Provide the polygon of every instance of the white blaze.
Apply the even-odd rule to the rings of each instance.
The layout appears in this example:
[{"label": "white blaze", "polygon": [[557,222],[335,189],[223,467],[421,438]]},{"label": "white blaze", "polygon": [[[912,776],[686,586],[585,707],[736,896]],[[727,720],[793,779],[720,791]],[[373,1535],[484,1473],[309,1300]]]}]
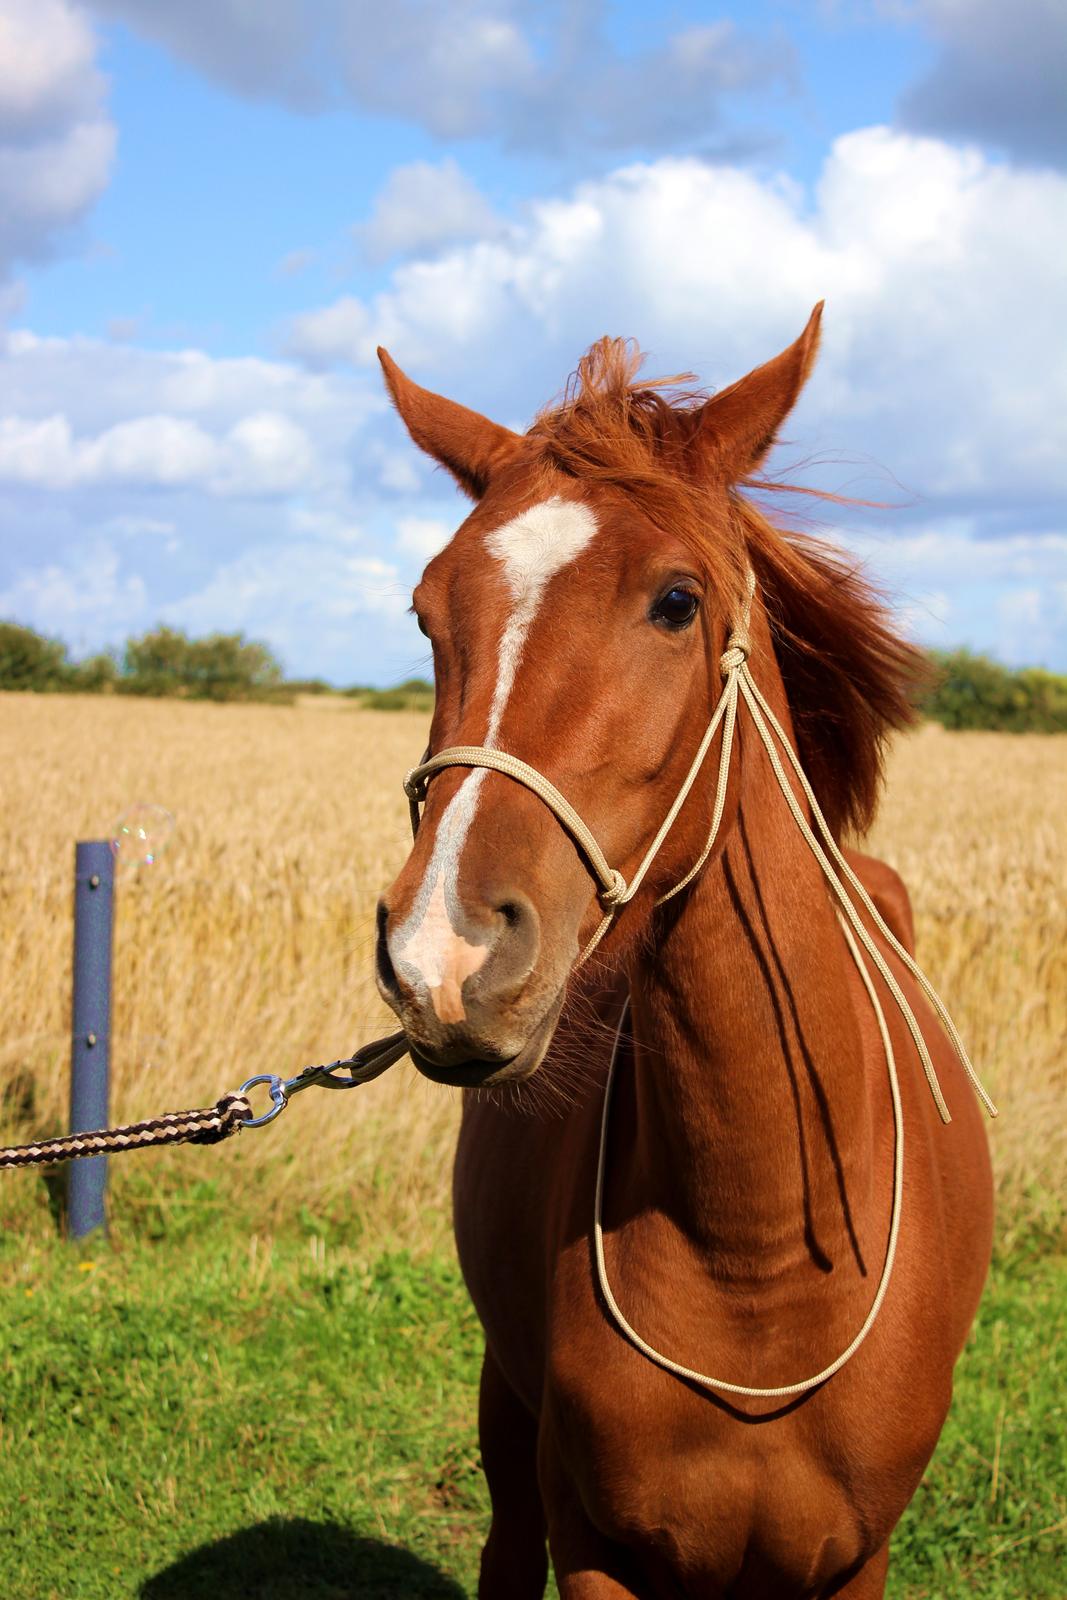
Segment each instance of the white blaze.
[{"label": "white blaze", "polygon": [[[482,768],[471,771],[442,815],[429,864],[406,923],[395,934],[394,959],[406,980],[428,989],[436,1013],[442,1021],[460,1021],[465,1016],[461,993],[463,981],[483,965],[490,947],[467,939],[459,930],[460,908],[457,889],[460,859],[487,770]],[[501,639],[496,680],[484,745],[494,749],[523,653],[525,642],[550,578],[578,557],[597,531],[596,517],[587,506],[555,496],[521,513],[485,537],[486,551],[500,563],[514,603]]]}]

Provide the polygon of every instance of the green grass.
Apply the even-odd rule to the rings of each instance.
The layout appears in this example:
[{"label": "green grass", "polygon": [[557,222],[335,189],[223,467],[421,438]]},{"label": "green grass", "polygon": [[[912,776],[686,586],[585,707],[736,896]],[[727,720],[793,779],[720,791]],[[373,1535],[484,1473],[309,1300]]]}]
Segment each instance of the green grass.
[{"label": "green grass", "polygon": [[894,1539],[888,1595],[895,1600],[954,1600],[964,1596],[990,1600],[1063,1600],[1067,1592],[1067,1399],[1064,1392],[1067,1339],[1067,1259],[1057,1254],[1037,1254],[1023,1244],[1014,1255],[995,1264],[971,1338],[957,1368],[954,1403],[934,1459]]},{"label": "green grass", "polygon": [[[455,1597],[472,1594],[486,1510],[473,1425],[481,1337],[453,1261],[396,1254],[373,1258],[279,1218],[276,1237],[245,1233],[213,1204],[206,1184],[201,1203],[173,1213],[154,1239],[125,1229],[83,1252],[58,1240],[7,1235],[0,1248],[0,1585],[5,1600],[238,1600],[346,1600],[350,1597]],[[1067,1335],[1067,1262],[1019,1251],[994,1274],[974,1337],[959,1368],[954,1408],[937,1456],[898,1535],[889,1593],[898,1600],[1028,1600],[1065,1595],[1065,1483],[1062,1351]]]}]

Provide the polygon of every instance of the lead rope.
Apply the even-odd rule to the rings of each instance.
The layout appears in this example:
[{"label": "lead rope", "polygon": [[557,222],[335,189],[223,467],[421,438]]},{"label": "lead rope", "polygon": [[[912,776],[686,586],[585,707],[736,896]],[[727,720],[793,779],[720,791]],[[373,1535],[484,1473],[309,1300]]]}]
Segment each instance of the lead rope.
[{"label": "lead rope", "polygon": [[[915,961],[892,932],[838,846],[787,735],[754,680],[747,662],[751,647],[749,628],[756,577],[748,568],[741,624],[733,629],[719,663],[725,685],[682,787],[629,883],[607,861],[594,835],[560,791],[532,766],[505,752],[478,746],[453,746],[415,767],[405,778],[413,831],[417,833],[428,782],[437,772],[456,765],[487,768],[511,777],[538,795],[572,836],[601,886],[597,894],[605,914],[575,965],[581,966],[598,946],[621,908],[634,897],[694,785],[718,727],[723,726],[713,813],[705,847],[684,877],[655,901],[660,906],[685,888],[705,864],[715,843],[725,806],[739,701],[743,698],[792,816],[838,902],[838,916],[844,937],[874,1011],[886,1058],[894,1120],[894,1171],[889,1233],[881,1277],[871,1306],[855,1338],[835,1361],[814,1376],[789,1385],[766,1388],[739,1385],[704,1375],[671,1360],[646,1342],[625,1318],[610,1288],[604,1253],[602,1211],[611,1094],[627,1001],[617,1029],[605,1087],[598,1154],[593,1226],[597,1278],[604,1300],[619,1330],[656,1365],[708,1389],[753,1398],[781,1398],[811,1390],[841,1369],[860,1346],[875,1321],[888,1290],[899,1232],[903,1177],[904,1127],[897,1068],[885,1016],[863,951],[885,983],[911,1035],[941,1121],[949,1124],[951,1117],[921,1029],[909,1003],[843,883],[852,887],[878,932],[914,978],[943,1025],[963,1070],[989,1115],[996,1116],[997,1109],[983,1087],[945,1005]],[[776,735],[808,803],[821,843],[798,803],[775,744]]]},{"label": "lead rope", "polygon": [[[14,1147],[0,1147],[0,1170],[52,1164],[82,1158],[185,1143],[215,1144],[245,1129],[263,1126],[282,1113],[292,1095],[312,1086],[339,1089],[355,1088],[376,1078],[407,1053],[407,1039],[402,1032],[366,1044],[350,1057],[324,1065],[308,1066],[289,1080],[265,1072],[248,1079],[240,1089],[223,1095],[214,1106],[169,1113],[133,1124],[82,1132]],[[271,1103],[269,1110],[256,1117],[246,1092],[261,1084],[267,1084]],[[337,1075],[347,1067],[346,1076]]]}]

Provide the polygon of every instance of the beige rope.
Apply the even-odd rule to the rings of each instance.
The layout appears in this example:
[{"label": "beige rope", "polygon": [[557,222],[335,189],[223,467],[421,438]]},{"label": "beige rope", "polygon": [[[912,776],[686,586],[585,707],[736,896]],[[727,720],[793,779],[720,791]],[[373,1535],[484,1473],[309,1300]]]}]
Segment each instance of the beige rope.
[{"label": "beige rope", "polygon": [[[877,931],[913,976],[941,1022],[970,1083],[991,1116],[997,1109],[981,1084],[947,1008],[913,958],[896,938],[836,843],[790,740],[755,682],[748,665],[750,614],[756,579],[749,568],[741,622],[733,629],[719,664],[725,685],[683,784],[629,883],[608,863],[593,833],[557,788],[527,763],[503,752],[471,745],[448,749],[413,769],[404,780],[415,832],[429,779],[449,766],[484,767],[517,779],[542,799],[582,850],[601,886],[598,895],[606,914],[576,964],[580,967],[607,932],[620,908],[633,898],[674,823],[700,771],[719,725],[723,730],[711,824],[706,844],[687,874],[654,902],[661,905],[688,885],[705,864],[714,845],[724,813],[739,702],[743,698],[791,814],[838,903],[838,916],[847,944],[873,1008],[886,1057],[894,1117],[894,1175],[889,1234],[880,1282],[865,1320],[844,1353],[815,1376],[787,1386],[755,1388],[708,1377],[672,1361],[643,1340],[623,1315],[608,1282],[601,1221],[611,1091],[623,1018],[617,1032],[605,1088],[598,1157],[593,1230],[598,1280],[606,1304],[619,1329],[650,1359],[667,1370],[710,1389],[756,1398],[780,1398],[810,1390],[833,1375],[850,1359],[873,1325],[888,1289],[898,1237],[903,1180],[903,1120],[896,1064],[884,1013],[863,951],[883,979],[915,1044],[930,1091],[944,1123],[952,1120],[926,1042],[911,1006],[844,884],[855,892]],[[777,737],[810,808],[821,843],[799,804],[776,746]]]},{"label": "beige rope", "polygon": [[[634,897],[692,789],[721,722],[723,735],[711,825],[705,846],[687,874],[655,902],[661,905],[688,885],[706,862],[716,840],[725,806],[739,697],[743,697],[792,816],[839,903],[843,915],[889,989],[914,1041],[932,1095],[943,1122],[952,1121],[933,1063],[914,1012],[831,862],[831,858],[856,893],[879,933],[916,980],[941,1021],[967,1077],[991,1116],[997,1111],[980,1082],[946,1006],[915,961],[895,937],[837,845],[788,738],[754,680],[748,665],[750,614],[756,579],[748,568],[741,624],[734,626],[719,664],[726,683],[680,790],[628,885],[620,872],[610,867],[593,833],[555,785],[527,763],[503,751],[477,746],[451,747],[411,770],[403,782],[411,810],[413,833],[418,831],[420,802],[425,799],[428,781],[438,772],[452,766],[484,767],[514,778],[539,796],[579,845],[601,886],[597,894],[606,914],[575,965],[581,966],[600,942],[621,907]],[[772,728],[796,774],[826,848],[814,834],[796,798],[776,748]]]},{"label": "beige rope", "polygon": [[[765,728],[758,719],[757,706],[773,727],[797,776],[823,839],[838,867],[857,894],[883,937],[915,979],[938,1016],[974,1090],[991,1116],[997,1116],[997,1109],[981,1083],[946,1006],[910,953],[899,941],[878,912],[865,887],[837,845],[797,756],[780,724],[759,689],[746,665],[741,681],[741,689],[749,705],[793,815],[854,925],[905,1016],[933,1090],[937,1080],[914,1015],[901,994],[883,959],[869,938],[837,878],[821,854],[780,767]],[[942,1110],[943,1121],[951,1121],[946,1111]]]},{"label": "beige rope", "polygon": [[[542,799],[582,850],[601,886],[597,894],[606,914],[576,963],[578,968],[588,959],[610,927],[618,910],[634,897],[672,827],[699,774],[720,722],[725,720],[715,804],[709,836],[703,852],[685,877],[656,901],[657,906],[680,892],[700,870],[713,846],[724,809],[738,698],[731,679],[721,696],[679,792],[628,885],[620,872],[610,867],[592,831],[558,789],[536,769],[513,755],[485,746],[453,746],[408,771],[403,786],[408,797],[413,837],[420,825],[420,805],[425,799],[429,780],[440,771],[453,766],[481,767],[502,773],[523,784]],[[755,583],[753,571],[748,569],[741,627],[733,631],[719,665],[724,675],[744,662],[749,646],[748,630]]]},{"label": "beige rope", "polygon": [[746,1386],[706,1375],[675,1362],[655,1349],[638,1334],[620,1308],[608,1280],[603,1238],[602,1213],[610,1103],[620,1039],[628,1008],[624,1009],[617,1028],[605,1088],[597,1166],[593,1230],[598,1282],[605,1301],[618,1327],[643,1354],[662,1368],[711,1390],[752,1398],[783,1398],[811,1390],[830,1378],[845,1365],[866,1338],[877,1317],[889,1287],[899,1234],[903,1180],[904,1130],[901,1098],[895,1058],[884,1012],[858,946],[843,918],[841,927],[874,1011],[885,1055],[891,1095],[894,1127],[894,1170],[889,1231],[883,1265],[876,1293],[863,1323],[845,1350],[831,1363],[815,1375],[791,1384],[771,1387]]},{"label": "beige rope", "polygon": [[[294,1094],[313,1086],[341,1089],[357,1087],[378,1077],[409,1051],[405,1033],[399,1032],[364,1045],[350,1057],[324,1065],[308,1066],[288,1081],[269,1073],[257,1074],[236,1091],[224,1094],[214,1106],[168,1113],[134,1124],[81,1132],[19,1146],[0,1147],[0,1171],[182,1143],[215,1144],[248,1127],[257,1127],[275,1119]],[[257,1118],[245,1091],[259,1084],[269,1084],[273,1110]],[[349,1069],[345,1077],[336,1076],[343,1067]]]},{"label": "beige rope", "polygon": [[539,796],[579,845],[601,885],[599,897],[605,905],[621,904],[626,885],[620,874],[609,866],[595,837],[578,814],[557,788],[537,770],[515,756],[489,747],[457,746],[444,751],[410,770],[403,782],[411,810],[413,835],[419,831],[419,804],[425,799],[428,781],[438,772],[452,766],[480,767],[499,772],[522,784]]}]

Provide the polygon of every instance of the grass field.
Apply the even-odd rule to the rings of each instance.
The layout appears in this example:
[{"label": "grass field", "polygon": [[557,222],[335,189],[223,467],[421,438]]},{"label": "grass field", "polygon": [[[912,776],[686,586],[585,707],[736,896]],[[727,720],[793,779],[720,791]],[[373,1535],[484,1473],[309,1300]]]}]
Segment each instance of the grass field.
[{"label": "grass field", "polygon": [[[112,1163],[111,1238],[82,1254],[56,1240],[54,1188],[23,1174],[0,1178],[0,1593],[12,1600],[231,1597],[455,1596],[470,1593],[485,1513],[472,1420],[480,1338],[457,1277],[448,1234],[447,1179],[458,1100],[403,1067],[348,1099],[306,1094],[275,1127],[217,1150],[174,1152]],[[174,841],[155,867],[122,875],[117,901],[113,1113],[119,1119],[212,1100],[253,1072],[331,1058],[390,1026],[371,984],[370,936],[375,898],[408,849],[407,817],[398,777],[422,752],[422,719],[318,700],[289,709],[1,695],[0,1070],[4,1139],[61,1130],[65,1114],[73,840],[104,835],[132,803],[158,802],[176,815]],[[920,958],[945,993],[1003,1114],[993,1130],[1001,1216],[996,1266],[941,1448],[897,1540],[891,1593],[900,1599],[1064,1597],[1067,1537],[1062,1356],[1067,1310],[1062,1230],[1067,1177],[1067,1119],[1063,1118],[1067,989],[1063,798],[1067,782],[1067,740],[964,734],[928,727],[897,745],[873,846],[903,871],[915,900]]]}]

